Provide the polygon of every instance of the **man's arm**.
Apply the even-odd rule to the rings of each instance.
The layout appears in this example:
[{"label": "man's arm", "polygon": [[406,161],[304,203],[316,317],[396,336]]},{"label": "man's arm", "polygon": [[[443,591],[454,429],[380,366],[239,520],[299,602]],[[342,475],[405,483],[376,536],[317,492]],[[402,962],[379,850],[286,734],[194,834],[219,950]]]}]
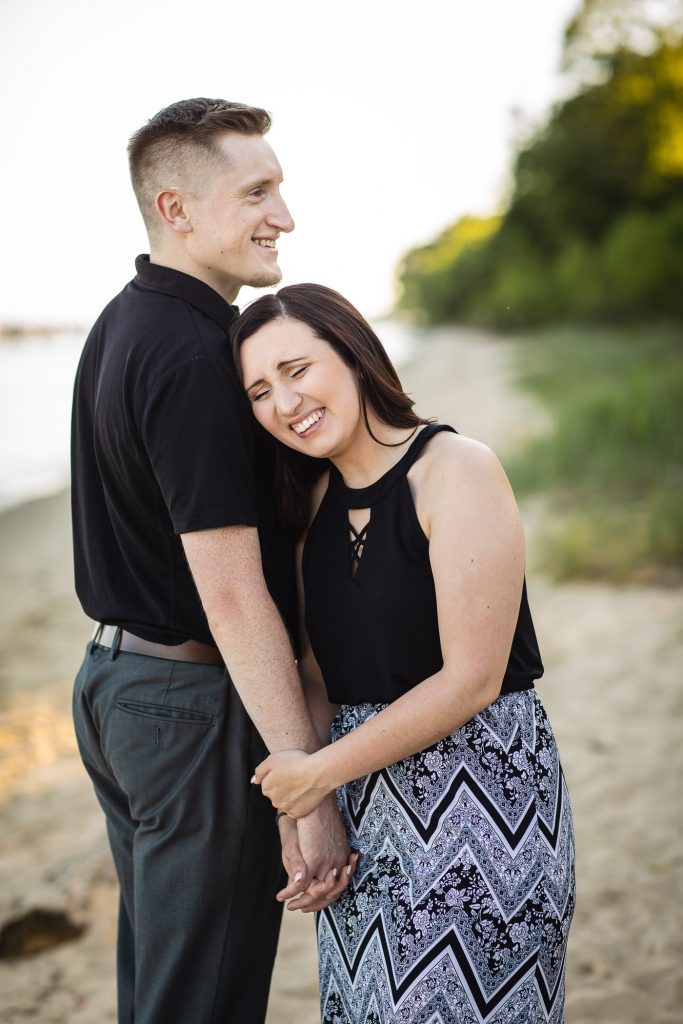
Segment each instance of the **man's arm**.
[{"label": "man's arm", "polygon": [[[181,535],[187,559],[214,638],[223,656],[227,668],[246,710],[271,753],[296,747],[311,752],[317,750],[320,745],[302,690],[292,649],[284,626],[264,581],[257,530],[253,527],[233,526]],[[349,845],[332,794],[309,816],[308,841],[302,844],[303,874],[298,881],[290,883],[280,896],[284,899],[302,892],[313,885],[313,895],[303,899],[302,908],[319,909],[335,898],[348,882]]]},{"label": "man's arm", "polygon": [[233,526],[183,534],[182,540],[187,559],[214,638],[243,704],[270,751],[298,748],[311,752],[317,750],[320,744],[305,702],[291,646],[280,616],[268,591],[263,575],[257,529],[249,526]]}]

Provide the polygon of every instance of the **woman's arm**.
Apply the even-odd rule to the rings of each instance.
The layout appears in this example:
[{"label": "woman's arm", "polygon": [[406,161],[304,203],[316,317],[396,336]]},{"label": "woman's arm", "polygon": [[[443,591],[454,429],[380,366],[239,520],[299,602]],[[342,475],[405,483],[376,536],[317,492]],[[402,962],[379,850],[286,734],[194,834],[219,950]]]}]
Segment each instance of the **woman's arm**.
[{"label": "woman's arm", "polygon": [[294,816],[306,814],[330,791],[346,782],[379,769],[430,746],[464,724],[499,696],[519,611],[524,570],[524,544],[521,523],[512,491],[498,460],[484,445],[456,435],[438,435],[414,468],[416,510],[429,540],[430,561],[435,583],[440,637],[444,663],[441,669],[345,737],[309,756],[298,751],[278,752],[260,765],[255,776],[274,805]]}]

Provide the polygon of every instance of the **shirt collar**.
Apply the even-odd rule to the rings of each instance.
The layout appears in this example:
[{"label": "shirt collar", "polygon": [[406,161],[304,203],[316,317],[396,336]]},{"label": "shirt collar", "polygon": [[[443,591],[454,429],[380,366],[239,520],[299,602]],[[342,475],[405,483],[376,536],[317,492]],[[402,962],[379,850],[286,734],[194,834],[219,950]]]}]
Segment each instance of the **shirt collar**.
[{"label": "shirt collar", "polygon": [[212,288],[202,281],[181,271],[158,264],[151,263],[149,255],[144,254],[138,256],[135,261],[136,273],[134,284],[140,287],[170,295],[185,301],[212,319],[227,333],[235,317],[239,315],[239,308],[228,303]]}]

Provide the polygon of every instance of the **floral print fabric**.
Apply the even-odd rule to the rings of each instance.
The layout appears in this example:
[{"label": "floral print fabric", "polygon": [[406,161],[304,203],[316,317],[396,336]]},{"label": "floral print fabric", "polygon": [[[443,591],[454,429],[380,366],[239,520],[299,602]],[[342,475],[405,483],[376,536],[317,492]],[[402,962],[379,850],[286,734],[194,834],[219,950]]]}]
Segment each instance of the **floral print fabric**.
[{"label": "floral print fabric", "polygon": [[[339,789],[338,800],[352,844],[362,854],[354,882],[338,901],[318,916],[322,1024],[563,1024],[565,949],[575,901],[573,828],[569,800],[551,727],[535,689],[504,695],[461,728],[429,749]],[[331,729],[335,741],[387,705],[343,706]]]}]

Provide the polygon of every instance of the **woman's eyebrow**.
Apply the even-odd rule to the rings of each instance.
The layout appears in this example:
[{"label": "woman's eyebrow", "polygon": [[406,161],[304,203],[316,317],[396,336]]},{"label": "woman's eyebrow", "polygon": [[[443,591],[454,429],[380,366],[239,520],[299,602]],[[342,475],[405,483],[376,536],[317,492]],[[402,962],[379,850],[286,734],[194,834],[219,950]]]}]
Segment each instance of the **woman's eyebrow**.
[{"label": "woman's eyebrow", "polygon": [[297,362],[304,361],[310,357],[304,355],[300,357],[297,357],[282,361],[278,363],[276,369],[279,370],[288,365]]},{"label": "woman's eyebrow", "polygon": [[[310,357],[304,355],[304,356],[292,358],[290,359],[281,361],[277,364],[276,369],[278,371],[290,364],[304,361]],[[267,382],[264,378],[260,378],[250,385],[245,387],[245,391],[247,392],[251,391],[254,387]]]}]

